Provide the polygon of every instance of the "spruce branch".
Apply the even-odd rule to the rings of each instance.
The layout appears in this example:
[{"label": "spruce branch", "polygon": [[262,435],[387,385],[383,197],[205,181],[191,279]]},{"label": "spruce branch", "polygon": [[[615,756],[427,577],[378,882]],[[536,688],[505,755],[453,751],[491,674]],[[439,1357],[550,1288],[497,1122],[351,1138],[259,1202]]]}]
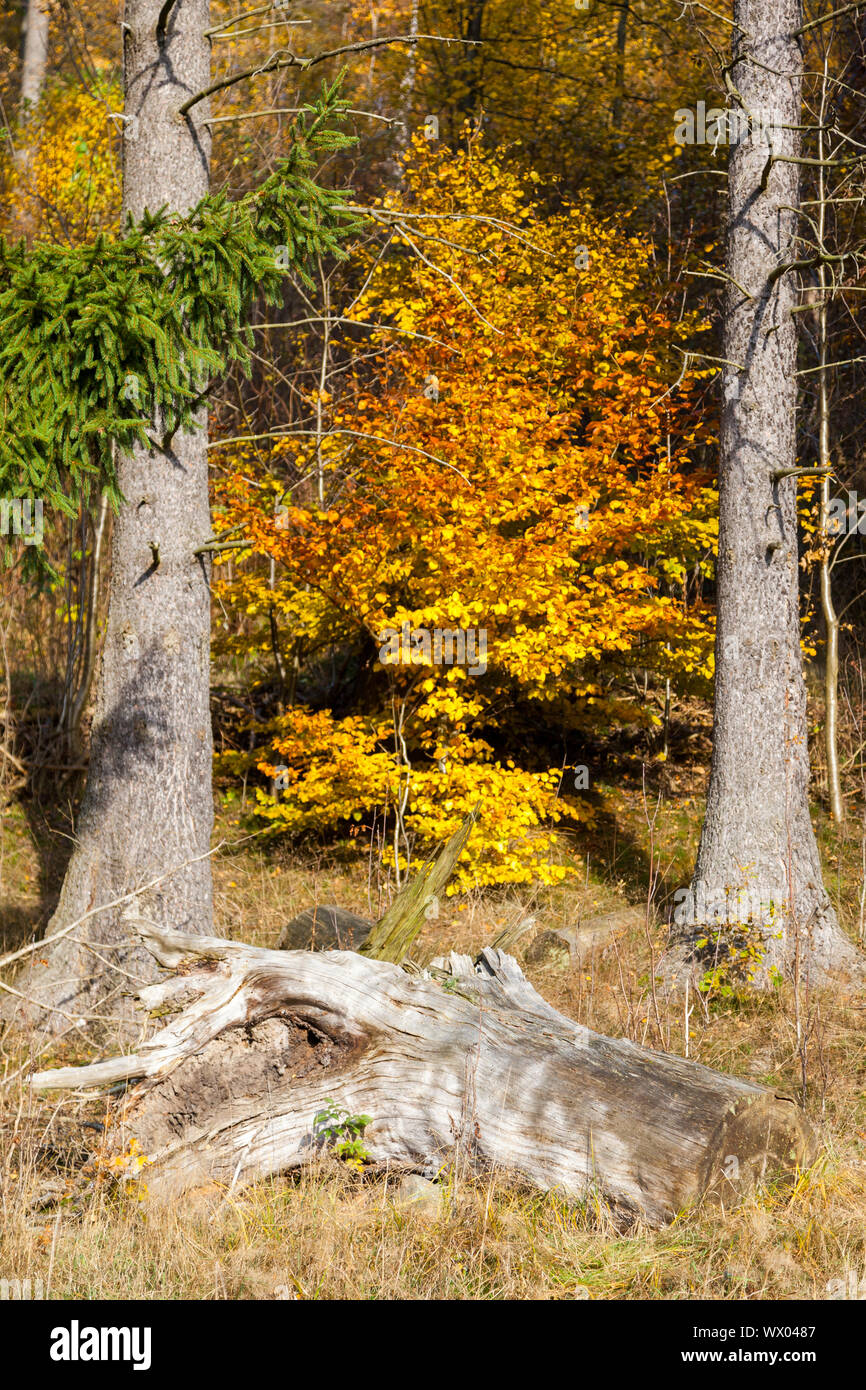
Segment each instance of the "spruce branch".
[{"label": "spruce branch", "polygon": [[[223,194],[209,195],[185,215],[148,211],[137,224],[130,218],[119,238],[100,233],[88,247],[0,242],[0,487],[9,496],[40,496],[49,505],[72,517],[93,488],[106,491],[114,508],[122,502],[115,463],[116,450],[167,448],[178,429],[196,429],[199,409],[209,389],[232,365],[250,371],[253,334],[247,318],[253,301],[279,302],[289,271],[309,285],[322,257],[346,259],[345,241],[365,224],[348,205],[348,194],[320,184],[315,177],[320,157],[354,143],[339,127],[345,109],[336,80],[291,124],[289,152],[262,186],[233,203]],[[150,434],[155,419],[162,419],[162,444]]]}]

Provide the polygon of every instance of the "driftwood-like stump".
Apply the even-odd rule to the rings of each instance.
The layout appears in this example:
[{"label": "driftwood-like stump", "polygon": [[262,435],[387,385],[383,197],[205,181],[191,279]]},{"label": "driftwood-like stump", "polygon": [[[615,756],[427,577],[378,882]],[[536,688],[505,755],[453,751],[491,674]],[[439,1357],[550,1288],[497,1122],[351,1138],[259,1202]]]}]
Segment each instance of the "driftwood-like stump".
[{"label": "driftwood-like stump", "polygon": [[141,939],[173,976],[140,992],[150,1015],[170,1017],[165,1027],[131,1056],[35,1074],[36,1089],[85,1087],[141,1078],[126,1096],[114,1142],[134,1140],[153,1161],[142,1173],[150,1191],[172,1193],[213,1180],[234,1186],[301,1166],[322,1142],[313,1121],[330,1097],[349,1112],[373,1117],[362,1136],[370,1161],[434,1175],[460,1155],[478,1172],[491,1173],[578,1199],[595,1187],[614,1208],[659,1224],[704,1197],[732,1201],[758,1178],[790,1174],[812,1158],[816,1141],[794,1101],[692,1062],[600,1036],[557,1013],[529,985],[512,956],[486,948],[475,963],[460,956],[420,974],[352,952],[278,952],[231,941],[172,933],[139,922]]}]

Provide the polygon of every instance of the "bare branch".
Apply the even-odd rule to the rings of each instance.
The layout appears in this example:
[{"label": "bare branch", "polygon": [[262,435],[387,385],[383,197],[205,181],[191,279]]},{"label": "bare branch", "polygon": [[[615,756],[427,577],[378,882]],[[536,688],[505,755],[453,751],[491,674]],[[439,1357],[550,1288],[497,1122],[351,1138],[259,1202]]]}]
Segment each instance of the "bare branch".
[{"label": "bare branch", "polygon": [[67,935],[92,917],[125,903],[132,901],[142,894],[190,865],[207,858],[222,848],[224,842],[220,842],[217,846],[206,852],[188,859],[177,865],[138,888],[90,910],[64,928],[51,935],[0,958],[0,968],[4,968],[13,963],[44,948]]},{"label": "bare branch", "polygon": [[819,17],[807,23],[798,29],[794,31],[794,35],[798,36],[833,19],[863,9],[865,4],[861,3],[850,4]]},{"label": "bare branch", "polygon": [[[266,109],[250,112],[245,112],[206,119],[203,124],[209,126],[220,123],[250,119],[272,115],[294,114],[301,114],[306,108],[278,108]],[[344,113],[348,115],[362,116],[391,125],[403,125],[401,118],[391,118],[372,112],[349,108]]]},{"label": "bare branch", "polygon": [[832,469],[824,467],[816,467],[812,468],[796,468],[777,470],[771,474],[771,479],[775,483],[791,477],[812,476],[825,476],[832,473]]},{"label": "bare branch", "polygon": [[[344,435],[374,442],[402,451],[412,452],[427,458],[456,473],[471,486],[471,480],[454,465],[443,459],[417,446],[363,432],[339,428],[334,428],[327,432],[328,436]],[[207,445],[208,449],[239,443],[256,442],[262,440],[283,438],[297,436],[316,437],[316,430],[279,430],[254,435],[235,437],[212,441]]]},{"label": "bare branch", "polygon": [[239,13],[230,18],[225,20],[205,31],[205,37],[211,37],[220,33],[224,30],[241,21],[246,19],[250,19],[262,14],[269,13],[273,7],[272,2],[253,10]]},{"label": "bare branch", "polygon": [[425,40],[474,45],[476,41],[429,35],[386,36],[339,47],[308,58],[299,57],[288,50],[279,50],[262,65],[229,76],[198,92],[179,107],[179,115],[185,116],[195,105],[218,92],[249,78],[269,73],[280,69],[294,67],[304,70],[335,57],[362,52],[385,45],[402,43],[413,44]]}]

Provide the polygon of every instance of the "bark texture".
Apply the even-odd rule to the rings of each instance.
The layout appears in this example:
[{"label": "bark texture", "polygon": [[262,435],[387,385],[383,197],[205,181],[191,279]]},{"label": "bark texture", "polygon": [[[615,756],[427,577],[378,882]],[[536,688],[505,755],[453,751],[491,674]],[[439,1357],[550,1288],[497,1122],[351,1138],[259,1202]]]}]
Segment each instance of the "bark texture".
[{"label": "bark texture", "polygon": [[488,947],[477,960],[453,955],[418,973],[352,952],[283,952],[160,930],[139,922],[142,939],[174,976],[141,992],[142,1005],[170,1022],[133,1054],[83,1067],[40,1072],[31,1079],[36,1089],[105,1085],[139,1076],[108,1136],[109,1151],[126,1151],[131,1139],[150,1160],[142,1175],[150,1193],[171,1196],[213,1180],[235,1186],[299,1167],[328,1141],[315,1120],[330,1098],[352,1114],[372,1117],[362,1136],[370,1162],[436,1175],[459,1158],[479,1174],[494,1174],[580,1200],[595,1189],[616,1211],[660,1224],[701,1199],[732,1202],[759,1178],[791,1174],[813,1157],[817,1140],[794,1101],[688,1061],[598,1035],[557,1013],[530,986],[512,957]]},{"label": "bark texture", "polygon": [[49,17],[46,0],[29,0],[26,7],[24,45],[22,63],[20,98],[21,111],[24,118],[37,106],[41,96],[47,68],[49,40]]},{"label": "bark texture", "polygon": [[[187,932],[209,931],[212,921],[211,862],[200,857],[209,851],[213,816],[209,698],[209,563],[192,552],[210,536],[206,432],[178,433],[167,452],[138,447],[118,462],[124,503],[113,527],[108,624],[97,690],[88,780],[76,832],[76,844],[48,934],[178,866],[186,864],[143,897],[140,905],[155,922],[179,921]],[[176,0],[160,43],[156,34],[163,0],[127,0],[124,21],[125,118],[124,127],[124,213],[138,220],[146,209],[186,210],[208,192],[209,157],[208,102],[199,103],[185,120],[176,115],[182,101],[209,84],[209,0]],[[76,1019],[110,1018],[113,1025],[130,1019],[129,984],[154,978],[152,958],[137,943],[114,909],[100,914],[61,941],[16,984],[35,1003],[18,1014],[57,1033]],[[155,422],[154,438],[162,438],[159,420]]]},{"label": "bark texture", "polygon": [[714,746],[706,812],[693,883],[694,911],[682,913],[666,965],[671,974],[693,962],[692,943],[711,932],[710,956],[745,938],[738,927],[744,901],[764,905],[752,929],[760,942],[764,961],[752,978],[767,982],[774,970],[819,980],[840,970],[861,977],[864,963],[840,929],[824,888],[808,800],[809,770],[805,692],[800,647],[796,478],[777,476],[796,468],[796,383],[795,272],[780,270],[797,258],[799,174],[796,162],[800,145],[802,51],[795,32],[802,22],[801,0],[736,0],[730,102],[742,125],[730,154],[724,358],[724,398],[721,435]]}]

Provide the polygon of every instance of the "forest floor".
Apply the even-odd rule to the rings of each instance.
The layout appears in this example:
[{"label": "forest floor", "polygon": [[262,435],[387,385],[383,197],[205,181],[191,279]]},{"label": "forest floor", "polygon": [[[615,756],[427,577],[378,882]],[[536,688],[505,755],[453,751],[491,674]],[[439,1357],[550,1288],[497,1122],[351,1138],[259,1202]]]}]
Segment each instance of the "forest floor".
[{"label": "forest floor", "polygon": [[[537,926],[514,950],[532,983],[557,1009],[598,1031],[669,1051],[796,1096],[822,1131],[824,1152],[792,1188],[761,1188],[735,1210],[695,1209],[661,1230],[619,1227],[597,1199],[573,1205],[554,1195],[526,1195],[501,1182],[475,1180],[466,1172],[445,1173],[438,1210],[404,1206],[384,1178],[370,1179],[326,1158],[301,1173],[234,1192],[200,1190],[185,1206],[158,1206],[105,1180],[85,1192],[72,1179],[85,1151],[82,1101],[55,1096],[33,1099],[16,1070],[28,1060],[20,1039],[6,1034],[0,1050],[0,1212],[0,1278],[41,1279],[47,1297],[83,1299],[366,1298],[821,1299],[866,1295],[866,1000],[837,990],[800,996],[799,1007],[790,986],[757,997],[744,992],[695,1001],[687,1025],[682,999],[669,1005],[653,990],[653,966],[665,943],[665,898],[689,880],[700,824],[702,783],[671,777],[660,804],[644,797],[639,780],[598,788],[600,813],[594,830],[572,851],[580,872],[564,886],[525,893],[484,891],[447,899],[412,953],[423,959],[450,949],[474,953],[521,913],[532,912]],[[227,843],[214,857],[216,932],[272,947],[283,923],[313,903],[338,903],[365,916],[379,915],[379,885],[370,881],[367,857],[351,849],[298,853],[246,837],[236,801],[222,804],[216,839]],[[47,919],[62,869],[62,843],[14,804],[3,813],[0,858],[0,952],[19,944]],[[640,907],[627,929],[581,965],[525,959],[538,933],[627,905]],[[855,940],[861,928],[862,826],[839,833],[816,813],[827,883],[843,924]],[[63,1043],[39,1062],[87,1060],[87,1049]]]}]

